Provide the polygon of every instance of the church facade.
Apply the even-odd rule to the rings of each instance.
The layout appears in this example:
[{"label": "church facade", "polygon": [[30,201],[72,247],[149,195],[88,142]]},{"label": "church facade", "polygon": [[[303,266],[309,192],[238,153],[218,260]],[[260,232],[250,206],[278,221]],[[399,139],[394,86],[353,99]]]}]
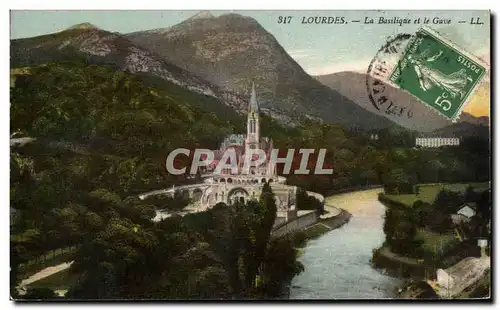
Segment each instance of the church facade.
[{"label": "church facade", "polygon": [[[277,204],[279,209],[286,209],[295,204],[296,187],[285,185],[287,179],[277,175],[276,167],[270,163],[271,152],[273,148],[273,140],[268,137],[261,137],[259,109],[255,87],[253,84],[252,87],[247,115],[247,130],[246,134],[232,134],[226,137],[221,144],[218,150],[214,151],[214,160],[207,168],[203,175],[205,184],[217,184],[208,189],[205,195],[201,196],[200,205],[202,209],[219,202],[232,203],[237,201],[244,202],[250,199],[258,199],[263,185],[267,182],[271,184],[276,196]],[[216,174],[216,168],[223,156],[228,150],[232,151],[236,154],[237,164],[237,169],[225,168]],[[252,151],[257,149],[263,151],[266,155],[266,160],[258,165],[250,165],[245,170],[245,161],[250,161],[249,156],[255,156]]]},{"label": "church facade", "polygon": [[[297,187],[286,185],[286,177],[278,176],[275,165],[271,165],[270,159],[274,141],[268,137],[261,137],[259,109],[255,87],[253,84],[248,107],[247,122],[247,134],[232,134],[224,138],[218,150],[214,150],[214,160],[202,171],[200,183],[181,186],[173,186],[172,188],[145,193],[139,196],[142,199],[155,195],[173,194],[179,192],[190,197],[192,204],[186,208],[189,212],[201,212],[220,202],[231,204],[238,202],[246,202],[252,199],[258,200],[264,183],[269,183],[275,195],[278,212],[287,212],[295,209],[295,203]],[[219,171],[215,170],[220,161],[225,159],[223,157],[227,150],[235,151],[237,162],[237,169],[231,168],[224,168]],[[266,153],[266,160],[257,165],[251,165],[245,169],[245,160],[256,148]]]}]

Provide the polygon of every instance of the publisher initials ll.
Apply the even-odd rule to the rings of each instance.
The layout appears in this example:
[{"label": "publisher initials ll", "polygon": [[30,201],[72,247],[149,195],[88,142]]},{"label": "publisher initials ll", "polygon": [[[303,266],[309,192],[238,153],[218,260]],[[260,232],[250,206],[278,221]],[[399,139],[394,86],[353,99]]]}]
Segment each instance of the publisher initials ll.
[{"label": "publisher initials ll", "polygon": [[479,19],[481,18],[477,17],[475,18],[471,18],[470,24],[479,25],[483,25],[484,23]]}]

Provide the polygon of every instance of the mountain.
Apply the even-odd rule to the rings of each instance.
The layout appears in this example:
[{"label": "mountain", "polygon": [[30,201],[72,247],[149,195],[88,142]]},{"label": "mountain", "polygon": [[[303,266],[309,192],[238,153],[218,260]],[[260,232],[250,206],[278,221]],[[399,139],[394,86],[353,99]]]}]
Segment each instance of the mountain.
[{"label": "mountain", "polygon": [[287,115],[294,119],[305,118],[321,119],[327,122],[367,128],[385,128],[395,125],[391,121],[361,108],[338,92],[323,85],[307,74],[287,53],[274,37],[268,32],[254,19],[237,14],[228,14],[215,17],[207,13],[202,13],[171,27],[131,33],[124,36],[129,40],[145,49],[150,50],[168,62],[194,74],[227,91],[243,94],[247,94],[253,82],[256,84],[259,103],[263,111],[272,116]]},{"label": "mountain", "polygon": [[[116,69],[147,77],[156,83],[167,82],[173,83],[188,90],[214,98],[239,112],[246,111],[248,99],[237,94],[222,90],[218,87],[174,65],[168,63],[163,59],[148,50],[134,44],[120,34],[106,31],[88,23],[82,23],[57,33],[30,38],[11,40],[10,52],[11,56],[11,67],[16,68],[53,62],[68,61],[83,61],[101,65],[103,64],[111,66]],[[213,109],[228,110],[223,107],[213,107]]]},{"label": "mountain", "polygon": [[187,19],[188,20],[201,19],[212,18],[216,17],[213,14],[208,11],[202,11],[198,13]]},{"label": "mountain", "polygon": [[486,138],[490,136],[490,127],[486,126],[473,124],[464,122],[454,124],[432,131],[431,136],[450,137],[452,136],[457,137],[486,137]]},{"label": "mountain", "polygon": [[460,117],[459,121],[460,123],[462,122],[469,123],[475,125],[486,126],[490,126],[490,121],[489,117],[485,116],[482,116],[476,117],[467,112],[463,112]]},{"label": "mountain", "polygon": [[67,29],[67,30],[76,29],[99,29],[98,27],[90,23],[86,22],[78,24],[72,26],[68,28]]},{"label": "mountain", "polygon": [[[404,114],[401,116],[392,115],[385,113],[385,110],[377,110],[373,105],[369,99],[367,88],[367,74],[346,71],[327,75],[315,76],[316,79],[325,85],[339,92],[360,106],[367,110],[382,116],[386,117],[402,126],[412,129],[424,132],[429,132],[441,128],[452,125],[452,122],[439,115],[433,110],[425,105],[419,100],[408,93],[392,86],[386,83],[381,82],[385,88],[384,93],[388,97],[397,105],[411,107],[413,114],[410,118]],[[478,124],[489,125],[489,117],[483,117],[477,118],[468,113],[462,113],[457,122],[466,122],[474,124]],[[373,77],[368,77],[369,83],[373,81]],[[477,93],[482,93],[481,87]],[[475,96],[472,100],[476,100]]]}]

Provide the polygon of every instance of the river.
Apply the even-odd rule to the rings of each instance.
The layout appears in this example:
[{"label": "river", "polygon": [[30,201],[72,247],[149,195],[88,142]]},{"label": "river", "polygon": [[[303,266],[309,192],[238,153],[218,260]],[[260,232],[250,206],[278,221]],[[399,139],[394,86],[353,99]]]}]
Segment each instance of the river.
[{"label": "river", "polygon": [[352,217],[347,224],[316,239],[308,242],[299,259],[306,269],[293,279],[289,299],[358,299],[393,298],[395,289],[402,281],[386,275],[371,266],[370,261],[372,254],[372,249],[379,247],[384,241],[383,222],[385,207],[377,200],[377,196],[381,189],[368,190],[342,194],[329,197],[325,200],[333,206],[344,209],[351,213]]}]

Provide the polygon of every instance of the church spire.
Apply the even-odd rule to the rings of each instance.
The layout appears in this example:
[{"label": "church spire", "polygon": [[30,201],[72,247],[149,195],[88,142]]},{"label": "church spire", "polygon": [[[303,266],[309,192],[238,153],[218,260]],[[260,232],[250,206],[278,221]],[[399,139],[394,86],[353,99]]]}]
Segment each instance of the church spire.
[{"label": "church spire", "polygon": [[249,107],[249,111],[252,112],[258,113],[259,109],[256,96],[255,85],[256,84],[252,83],[252,88],[250,102]]},{"label": "church spire", "polygon": [[250,99],[248,112],[247,123],[246,149],[247,155],[249,149],[255,149],[259,148],[260,136],[259,114],[259,110],[255,88],[255,84],[252,84],[251,98]]}]

